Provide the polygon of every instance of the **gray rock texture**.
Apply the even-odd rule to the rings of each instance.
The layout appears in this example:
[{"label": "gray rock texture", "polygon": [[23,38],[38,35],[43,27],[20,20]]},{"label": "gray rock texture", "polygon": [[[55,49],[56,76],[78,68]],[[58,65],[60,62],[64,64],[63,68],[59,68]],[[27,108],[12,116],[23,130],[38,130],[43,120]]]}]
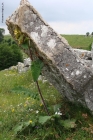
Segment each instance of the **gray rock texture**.
[{"label": "gray rock texture", "polygon": [[18,63],[17,67],[18,73],[22,73],[25,72],[30,69],[31,63],[31,59],[29,58],[25,58],[23,63],[19,62]]},{"label": "gray rock texture", "polygon": [[15,38],[14,33],[15,26],[19,27],[22,33],[25,33],[28,37],[29,35],[33,48],[29,48],[31,49],[25,52],[30,56],[30,52],[31,50],[34,60],[38,57],[43,61],[44,65],[42,72],[47,78],[63,96],[64,97],[66,97],[69,101],[77,103],[80,103],[86,107],[92,112],[93,112],[93,74],[91,68],[86,66],[85,62],[78,56],[70,46],[66,40],[55,32],[42,18],[39,14],[30,4],[27,0],[21,0],[20,6],[18,8],[6,21],[9,30],[11,35]]},{"label": "gray rock texture", "polygon": [[85,64],[85,65],[91,69],[92,69],[92,65],[93,57],[92,58],[93,53],[92,50],[90,51],[85,50],[81,49],[73,49],[76,55],[78,55],[79,58],[81,58],[81,62]]},{"label": "gray rock texture", "polygon": [[93,52],[85,50],[81,49],[74,49],[74,52],[82,59],[88,60],[92,60],[92,55],[91,57],[92,53]]},{"label": "gray rock texture", "polygon": [[92,72],[93,70],[93,42],[91,48],[91,52],[92,62]]}]

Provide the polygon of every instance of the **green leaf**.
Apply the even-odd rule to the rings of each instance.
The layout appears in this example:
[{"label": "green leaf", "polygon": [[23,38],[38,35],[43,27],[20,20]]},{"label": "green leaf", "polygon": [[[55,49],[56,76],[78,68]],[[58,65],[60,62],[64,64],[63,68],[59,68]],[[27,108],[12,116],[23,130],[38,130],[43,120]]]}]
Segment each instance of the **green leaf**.
[{"label": "green leaf", "polygon": [[39,119],[39,123],[43,124],[46,123],[50,118],[51,120],[51,116],[40,116]]},{"label": "green leaf", "polygon": [[24,43],[21,45],[24,49],[28,49],[28,43]]},{"label": "green leaf", "polygon": [[17,133],[22,131],[23,125],[24,124],[21,124],[17,125],[14,129],[14,133],[17,134]]},{"label": "green leaf", "polygon": [[62,121],[61,122],[64,127],[64,128],[68,129],[71,128],[75,128],[76,126],[75,122],[77,121],[74,119],[70,120],[66,120]]},{"label": "green leaf", "polygon": [[21,86],[16,86],[18,87],[14,87],[11,91],[11,92],[16,93],[18,94],[23,93],[27,95],[32,97],[34,99],[39,99],[38,93],[36,93],[26,88]]},{"label": "green leaf", "polygon": [[41,60],[37,59],[37,60],[32,62],[31,67],[32,76],[34,81],[37,81],[43,67],[43,62]]},{"label": "green leaf", "polygon": [[14,129],[14,133],[16,134],[20,133],[26,128],[30,125],[30,121],[26,121],[28,122],[23,122],[18,124]]},{"label": "green leaf", "polygon": [[29,126],[30,122],[31,121],[26,121],[28,122],[23,122],[23,126],[25,127]]},{"label": "green leaf", "polygon": [[53,106],[54,108],[54,112],[58,112],[61,107],[61,104],[57,104]]}]

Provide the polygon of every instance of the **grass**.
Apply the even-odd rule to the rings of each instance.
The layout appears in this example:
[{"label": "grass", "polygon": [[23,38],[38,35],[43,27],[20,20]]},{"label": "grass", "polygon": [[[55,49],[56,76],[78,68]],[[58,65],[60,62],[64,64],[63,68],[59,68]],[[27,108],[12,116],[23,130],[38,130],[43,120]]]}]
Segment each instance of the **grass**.
[{"label": "grass", "polygon": [[85,35],[63,35],[61,36],[65,37],[66,40],[68,40],[68,44],[69,43],[71,47],[76,48],[83,49],[90,50],[90,45],[93,41],[93,37],[88,36],[87,38]]},{"label": "grass", "polygon": [[[5,70],[7,71],[1,71],[0,74],[0,125],[0,140],[92,140],[93,138],[93,118],[89,111],[87,110],[81,106],[74,105],[62,99],[61,95],[57,92],[55,88],[50,84],[48,82],[42,83],[42,81],[39,81],[39,84],[48,107],[49,111],[51,115],[55,114],[53,107],[54,105],[59,104],[61,105],[60,111],[62,114],[59,119],[54,122],[49,121],[44,125],[37,124],[38,128],[37,127],[33,127],[33,129],[26,127],[28,128],[17,137],[16,138],[14,128],[20,123],[29,121],[32,122],[39,115],[46,115],[41,101],[36,99],[34,99],[25,92],[21,92],[21,91],[17,93],[13,91],[14,88],[19,87],[23,87],[29,89],[30,92],[36,93],[38,92],[35,84],[32,79],[31,72],[29,71],[25,73],[19,74],[15,71],[9,71]],[[67,129],[60,125],[59,121],[65,120],[69,119],[67,120],[74,119],[76,120],[76,127]],[[39,111],[38,115],[37,111]]]},{"label": "grass", "polygon": [[4,35],[4,39],[7,40],[11,38],[13,40],[12,36],[10,35]]},{"label": "grass", "polygon": [[[62,98],[62,97],[58,92],[51,84],[47,82],[43,83],[42,81],[39,81],[39,84],[50,114],[50,115],[54,115],[56,111],[55,108],[56,105],[60,106],[60,110],[59,110],[62,115],[58,117],[58,116],[48,120],[42,125],[36,121],[40,116],[44,116],[48,115],[46,114],[43,106],[41,100],[38,100],[37,96],[33,96],[38,94],[35,93],[38,93],[37,88],[35,84],[32,79],[31,72],[29,71],[25,73],[20,74],[16,71],[14,70],[10,71],[4,70],[5,71],[0,71],[0,122],[0,140],[93,140],[93,117],[88,110],[82,107],[71,103]],[[84,35],[61,35],[63,36],[67,39],[70,45],[75,48],[89,49],[89,45],[93,42],[93,38],[82,36]],[[71,120],[76,120],[71,122],[73,127],[69,127],[65,126],[65,125],[69,125]],[[25,128],[20,126],[24,123],[28,124]],[[10,38],[9,34],[8,36],[5,36],[6,40]],[[15,133],[15,129],[20,129],[20,131],[16,131],[18,133]],[[63,126],[63,124],[66,120],[68,123],[64,125]]]}]

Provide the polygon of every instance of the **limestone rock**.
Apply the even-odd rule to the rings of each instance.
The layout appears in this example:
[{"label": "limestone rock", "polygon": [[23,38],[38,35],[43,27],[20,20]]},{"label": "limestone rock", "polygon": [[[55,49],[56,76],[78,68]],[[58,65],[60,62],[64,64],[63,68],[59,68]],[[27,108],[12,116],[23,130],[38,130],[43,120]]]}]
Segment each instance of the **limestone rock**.
[{"label": "limestone rock", "polygon": [[81,49],[73,49],[76,55],[80,58],[81,58],[81,62],[91,69],[92,69],[92,60],[93,62],[92,54],[93,52],[91,51],[89,51]]},{"label": "limestone rock", "polygon": [[30,58],[26,58],[25,60],[24,58],[24,65],[25,67],[29,67],[31,64],[31,59]]},{"label": "limestone rock", "polygon": [[17,69],[19,73],[21,73],[25,72],[30,69],[31,63],[31,59],[30,58],[26,58],[25,60],[24,58],[24,63],[18,62]]},{"label": "limestone rock", "polygon": [[22,0],[20,5],[16,11],[6,20],[6,23],[10,32],[10,33],[16,41],[14,33],[15,26],[19,27],[22,33],[24,33],[29,37],[33,47],[29,50],[25,51],[29,56],[30,58],[30,51],[32,52],[32,57],[33,55],[34,61],[37,57],[39,58],[43,61],[44,65],[43,71],[42,72],[44,76],[46,76],[50,83],[52,83],[59,92],[65,97],[69,100],[76,103],[80,103],[86,107],[90,109],[91,112],[93,112],[93,74],[91,70],[91,68],[87,67],[86,66],[85,62],[82,63],[81,58],[75,53],[66,40],[55,32],[42,18],[35,9],[31,6],[27,0]]},{"label": "limestone rock", "polygon": [[82,59],[88,60],[92,60],[91,54],[93,53],[90,51],[85,50],[81,49],[74,49],[74,52]]},{"label": "limestone rock", "polygon": [[24,64],[20,62],[18,62],[17,68],[19,73],[25,72],[24,71]]},{"label": "limestone rock", "polygon": [[17,70],[17,66],[12,66],[7,70]]}]

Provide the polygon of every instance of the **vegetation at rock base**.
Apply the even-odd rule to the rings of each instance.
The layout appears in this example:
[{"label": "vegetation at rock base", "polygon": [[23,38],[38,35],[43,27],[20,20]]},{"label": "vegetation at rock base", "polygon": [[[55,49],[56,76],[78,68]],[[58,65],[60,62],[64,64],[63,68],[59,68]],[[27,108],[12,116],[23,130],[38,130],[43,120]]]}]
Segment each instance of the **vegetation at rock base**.
[{"label": "vegetation at rock base", "polygon": [[85,139],[92,140],[93,138],[93,118],[89,112],[81,106],[81,107],[74,105],[63,100],[61,96],[52,85],[47,82],[43,83],[42,81],[39,81],[39,84],[43,93],[44,98],[49,110],[51,116],[47,116],[41,101],[39,99],[38,94],[33,94],[38,92],[35,84],[32,79],[31,72],[32,71],[28,71],[27,73],[18,74],[17,71],[11,71],[7,70],[5,71],[1,71],[0,74],[0,140],[35,140],[66,140],[87,140]]},{"label": "vegetation at rock base", "polygon": [[[38,93],[35,82],[33,80],[32,76],[31,71],[24,73],[19,74],[16,70],[2,70],[4,71],[0,71],[0,140],[93,140],[93,117],[88,110],[82,107],[83,106],[78,106],[69,102],[66,101],[50,83],[42,81],[38,81],[47,106],[51,116],[47,116],[45,112],[44,107],[37,93]],[[82,37],[83,43],[79,44],[77,44],[81,42],[77,41],[78,42],[71,41],[71,39],[69,35],[63,35],[68,41],[71,46],[78,48],[88,48],[89,46],[92,42],[93,38],[88,38],[90,37],[85,38],[84,36]],[[10,36],[8,36],[4,37],[7,43],[9,43],[14,40],[10,40]],[[85,40],[87,45],[83,47]],[[76,37],[78,41],[80,36]],[[76,36],[73,36],[72,41],[74,37]]]}]

